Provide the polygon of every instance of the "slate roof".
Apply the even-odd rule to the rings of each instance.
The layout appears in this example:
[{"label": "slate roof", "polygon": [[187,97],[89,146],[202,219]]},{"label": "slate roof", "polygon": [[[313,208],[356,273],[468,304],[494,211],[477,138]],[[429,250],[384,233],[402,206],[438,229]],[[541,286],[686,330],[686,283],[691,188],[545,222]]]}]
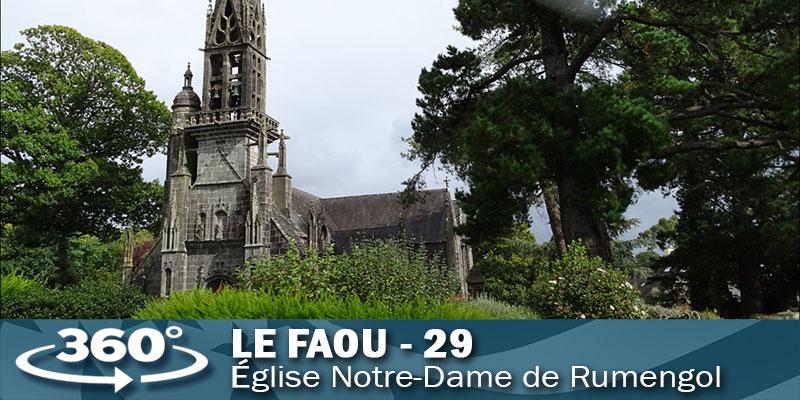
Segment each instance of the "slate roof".
[{"label": "slate roof", "polygon": [[403,227],[406,240],[421,243],[442,243],[446,241],[446,224],[451,205],[449,192],[444,189],[423,191],[418,201],[409,205],[400,204],[400,193],[389,193],[332,198],[320,198],[298,189],[293,189],[293,221],[300,229],[307,230],[309,209],[313,207],[315,211],[320,211],[325,224],[333,234],[334,242],[344,245],[355,238],[362,239],[376,238],[378,239],[396,237]]}]

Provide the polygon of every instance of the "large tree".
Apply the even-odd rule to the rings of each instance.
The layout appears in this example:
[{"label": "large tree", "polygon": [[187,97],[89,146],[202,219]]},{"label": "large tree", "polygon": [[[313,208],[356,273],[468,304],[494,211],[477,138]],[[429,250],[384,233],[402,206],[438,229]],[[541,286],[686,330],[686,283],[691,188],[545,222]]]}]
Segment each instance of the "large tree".
[{"label": "large tree", "polygon": [[[571,241],[582,240],[592,254],[611,259],[610,234],[623,222],[622,214],[632,201],[638,177],[654,189],[674,179],[669,166],[673,157],[686,154],[743,151],[767,147],[796,154],[798,142],[797,30],[798,12],[796,1],[770,0],[755,2],[648,0],[635,2],[597,1],[461,0],[455,10],[460,31],[478,43],[477,48],[461,50],[451,47],[420,75],[420,112],[414,117],[411,156],[427,167],[438,161],[467,181],[470,191],[458,194],[467,215],[466,233],[476,242],[508,230],[516,221],[527,220],[529,207],[542,197],[546,204],[554,237],[561,250]],[[411,189],[422,184],[420,174],[409,181]],[[740,130],[719,129],[721,124],[738,124]]]},{"label": "large tree", "polygon": [[666,260],[688,284],[689,294],[693,306],[699,309],[715,309],[727,315],[748,317],[758,313],[783,311],[796,305],[800,275],[800,188],[796,162],[789,162],[776,152],[765,149],[754,152],[695,157],[680,170],[675,182],[678,186],[677,197],[681,207],[675,238],[676,250]]},{"label": "large tree", "polygon": [[71,236],[88,233],[102,238],[112,238],[123,226],[152,227],[158,224],[162,190],[159,182],[143,182],[140,165],[145,157],[152,156],[163,149],[170,124],[170,113],[151,91],[146,90],[144,81],[120,52],[106,44],[83,36],[73,29],[60,26],[42,26],[23,31],[24,42],[3,53],[0,74],[2,153],[2,169],[0,175],[3,191],[0,212],[3,224],[12,224],[18,237],[33,246],[66,244]]}]

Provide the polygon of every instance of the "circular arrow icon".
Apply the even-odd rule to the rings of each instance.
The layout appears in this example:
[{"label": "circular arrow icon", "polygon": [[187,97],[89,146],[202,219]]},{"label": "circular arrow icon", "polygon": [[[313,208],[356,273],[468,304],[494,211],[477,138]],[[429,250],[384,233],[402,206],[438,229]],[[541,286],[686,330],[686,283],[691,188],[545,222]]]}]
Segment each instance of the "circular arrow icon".
[{"label": "circular arrow icon", "polygon": [[[56,349],[56,345],[49,345],[30,350],[17,357],[16,366],[25,373],[41,378],[55,381],[84,384],[103,385],[113,385],[115,394],[121,390],[133,381],[131,377],[120,369],[115,367],[113,376],[90,376],[69,374],[50,371],[34,366],[30,360],[35,355]],[[208,366],[208,359],[199,352],[173,344],[172,349],[192,356],[194,360],[191,366],[179,370],[156,374],[144,375],[140,377],[140,383],[152,383],[169,381],[184,378],[200,372]],[[58,358],[66,362],[70,360],[74,362],[81,361],[91,352],[87,349],[82,351],[81,343],[85,342],[85,333],[70,329],[66,336],[76,337],[76,341],[68,342],[68,348],[76,349],[75,354],[65,356],[62,352]],[[143,356],[141,351],[131,352],[132,357],[140,361],[154,361],[163,355],[163,341],[161,341],[160,352],[154,358],[147,355]],[[100,342],[116,349],[118,355],[125,350],[125,345],[120,342]],[[168,330],[168,337],[175,338],[181,336],[180,328],[172,327],[176,330],[170,335]],[[76,355],[80,355],[81,360],[75,359]],[[92,346],[92,355],[96,347]],[[152,335],[154,332],[144,332]],[[143,328],[143,332],[148,330]],[[119,346],[123,346],[121,350]]]},{"label": "circular arrow icon", "polygon": [[41,378],[58,381],[76,383],[89,384],[113,385],[116,393],[129,384],[133,379],[118,368],[115,367],[115,372],[114,376],[89,376],[65,374],[46,370],[33,366],[30,362],[30,358],[39,353],[55,349],[56,345],[50,345],[28,351],[20,355],[16,360],[16,364],[19,369],[27,373]]}]

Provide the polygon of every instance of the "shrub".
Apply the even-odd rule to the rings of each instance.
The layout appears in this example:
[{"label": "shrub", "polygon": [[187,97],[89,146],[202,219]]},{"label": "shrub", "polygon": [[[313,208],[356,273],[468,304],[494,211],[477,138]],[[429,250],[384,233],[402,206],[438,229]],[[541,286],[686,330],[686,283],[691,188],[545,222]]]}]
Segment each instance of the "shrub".
[{"label": "shrub", "polygon": [[561,259],[546,264],[539,272],[533,287],[533,303],[535,308],[543,317],[572,319],[585,318],[604,318],[621,319],[640,318],[644,316],[636,290],[628,283],[624,274],[614,269],[598,257],[589,257],[584,246],[572,243]]},{"label": "shrub", "polygon": [[395,241],[377,241],[352,246],[350,253],[340,254],[311,252],[303,258],[292,245],[285,256],[260,259],[251,263],[237,274],[237,279],[241,288],[263,291],[274,294],[286,294],[316,299],[334,296],[342,298],[354,296],[364,301],[373,300],[390,303],[412,302],[421,299],[428,301],[442,301],[454,295],[457,287],[453,277],[438,259],[429,260],[424,248],[412,248]]},{"label": "shrub", "polygon": [[101,281],[92,281],[62,289],[53,289],[47,288],[37,282],[14,275],[7,275],[2,277],[0,316],[5,319],[123,319],[128,318],[145,304],[146,296],[137,289],[119,282]]},{"label": "shrub", "polygon": [[147,296],[139,289],[118,281],[91,281],[59,290],[63,303],[63,308],[58,318],[71,319],[125,319],[129,318],[146,304]]},{"label": "shrub", "polygon": [[527,225],[517,225],[509,236],[497,239],[482,246],[478,253],[482,255],[474,267],[480,271],[484,278],[484,291],[493,298],[511,304],[526,306],[530,305],[536,266],[542,264],[546,259],[542,251],[536,243],[535,238]]},{"label": "shrub", "polygon": [[16,275],[44,282],[51,281],[55,279],[58,275],[57,259],[54,247],[48,247],[34,248],[25,246],[16,236],[15,229],[9,224],[5,224],[0,231],[0,272],[3,276],[10,275]]},{"label": "shrub", "polygon": [[323,297],[312,299],[302,295],[290,294],[275,294],[263,292],[231,290],[226,290],[216,293],[206,290],[194,290],[174,294],[168,299],[154,299],[134,316],[139,319],[381,319],[490,319],[494,317],[490,312],[472,307],[460,302],[433,303],[422,300],[391,304],[373,299],[365,301],[353,296],[347,298]]},{"label": "shrub", "polygon": [[3,275],[0,281],[0,316],[4,319],[35,319],[48,318],[44,316],[49,314],[48,310],[54,309],[58,304],[56,297],[51,295],[50,290],[46,288],[40,283],[34,280],[26,278],[17,273],[12,273]]},{"label": "shrub", "polygon": [[482,295],[477,297],[469,299],[461,303],[462,307],[468,309],[475,310],[492,315],[491,319],[512,320],[539,319],[539,316],[529,307],[513,305],[493,299],[485,295]]},{"label": "shrub", "polygon": [[657,305],[646,305],[645,310],[649,319],[660,319],[664,320],[671,319],[683,319],[706,320],[712,320],[721,319],[718,315],[710,311],[699,312],[691,309],[691,308],[687,303],[682,305],[669,308]]}]

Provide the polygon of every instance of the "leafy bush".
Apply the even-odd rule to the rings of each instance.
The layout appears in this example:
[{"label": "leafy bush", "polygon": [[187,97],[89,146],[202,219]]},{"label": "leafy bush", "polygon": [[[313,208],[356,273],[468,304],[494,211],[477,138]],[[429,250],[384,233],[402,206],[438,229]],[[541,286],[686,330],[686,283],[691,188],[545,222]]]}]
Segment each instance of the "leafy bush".
[{"label": "leafy bush", "polygon": [[484,277],[484,290],[490,296],[506,303],[526,306],[530,305],[536,266],[542,264],[546,260],[534,237],[526,225],[517,225],[510,235],[493,241],[482,246],[479,252],[483,254],[475,266]]},{"label": "leafy bush", "polygon": [[32,292],[44,289],[42,284],[32,279],[27,278],[18,273],[11,273],[6,275],[3,275],[0,281],[0,293],[3,297],[7,296],[12,297],[18,296],[27,292]]},{"label": "leafy bush", "polygon": [[352,246],[350,253],[340,254],[311,252],[303,258],[292,245],[288,254],[254,261],[238,273],[237,280],[242,288],[263,291],[274,294],[285,294],[316,299],[334,296],[342,298],[356,297],[364,301],[373,300],[390,303],[412,302],[421,299],[428,301],[442,301],[454,295],[457,287],[454,279],[443,264],[435,259],[430,260],[423,248],[411,248],[396,241],[377,241]]},{"label": "leafy bush", "polygon": [[0,307],[0,316],[5,319],[123,319],[128,318],[145,304],[146,296],[137,289],[119,282],[103,281],[90,281],[79,285],[58,289],[47,288],[37,282],[15,275],[4,275],[0,288],[0,297],[2,301]]},{"label": "leafy bush", "polygon": [[216,293],[206,290],[194,290],[174,294],[168,299],[154,299],[134,316],[139,319],[381,319],[426,319],[490,319],[497,318],[489,311],[483,310],[463,302],[432,303],[422,300],[391,304],[373,299],[364,301],[354,296],[345,298],[331,297],[321,297],[314,299],[295,294],[275,294],[263,292],[231,290],[226,290]]},{"label": "leafy bush", "polygon": [[636,290],[630,284],[622,272],[615,270],[598,257],[589,257],[583,245],[572,243],[561,259],[546,264],[539,272],[533,287],[533,305],[545,318],[565,318],[569,319],[586,318],[602,318],[621,319],[640,318],[644,316]]},{"label": "leafy bush", "polygon": [[482,295],[477,297],[469,299],[461,303],[462,307],[468,309],[475,310],[486,313],[492,316],[491,319],[514,320],[539,319],[539,316],[529,307],[513,305],[493,299],[485,295]]},{"label": "leafy bush", "polygon": [[15,230],[10,224],[5,224],[0,232],[0,274],[5,275],[16,275],[44,282],[51,281],[57,277],[58,273],[58,269],[56,261],[56,253],[54,247],[47,247],[35,248],[27,247],[16,237]]},{"label": "leafy bush", "polygon": [[57,317],[67,319],[125,319],[129,318],[146,304],[147,296],[138,288],[123,283],[119,281],[91,281],[59,290],[63,303],[62,313]]},{"label": "leafy bush", "polygon": [[657,305],[649,305],[645,306],[645,310],[649,319],[662,319],[664,320],[671,319],[715,320],[721,317],[710,311],[699,312],[691,309],[689,305],[685,304],[669,308]]}]

